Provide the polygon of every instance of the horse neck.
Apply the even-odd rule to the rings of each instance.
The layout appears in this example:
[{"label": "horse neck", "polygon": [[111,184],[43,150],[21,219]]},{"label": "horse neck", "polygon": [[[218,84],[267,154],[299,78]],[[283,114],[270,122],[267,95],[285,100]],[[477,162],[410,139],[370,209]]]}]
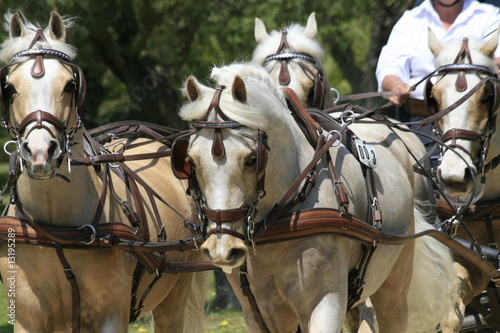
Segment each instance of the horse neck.
[{"label": "horse neck", "polygon": [[[100,176],[92,166],[72,166],[70,172],[68,166],[68,161],[66,157],[59,168],[57,176],[44,180],[38,180],[30,178],[26,172],[22,173],[17,183],[16,189],[18,198],[24,210],[36,221],[57,225],[80,225],[92,222],[93,217],[99,201],[101,188]],[[83,137],[81,131],[78,131],[73,142],[73,156],[77,157],[83,156]]]},{"label": "horse neck", "polygon": [[[269,142],[270,148],[268,164],[266,170],[266,195],[259,204],[260,209],[264,213],[269,210],[278,202],[282,199],[284,195],[299,176],[306,168],[313,159],[314,150],[305,137],[297,125],[292,121],[293,123],[289,124],[289,129],[282,132],[269,135]],[[298,204],[292,209],[301,209],[317,207],[330,207],[336,203],[333,187],[328,172],[325,172],[326,165],[322,159],[316,168],[318,175],[315,187],[305,201]]]}]

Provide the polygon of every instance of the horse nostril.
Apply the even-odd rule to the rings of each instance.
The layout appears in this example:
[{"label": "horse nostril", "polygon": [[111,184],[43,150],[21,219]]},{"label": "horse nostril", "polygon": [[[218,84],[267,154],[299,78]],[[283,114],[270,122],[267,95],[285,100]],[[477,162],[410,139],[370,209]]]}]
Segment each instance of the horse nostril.
[{"label": "horse nostril", "polygon": [[211,252],[207,249],[203,249],[203,254],[209,258],[211,258],[210,253]]},{"label": "horse nostril", "polygon": [[475,175],[475,172],[469,168],[465,168],[464,175],[464,180],[465,182],[469,182],[473,180]]},{"label": "horse nostril", "polygon": [[53,139],[49,142],[48,154],[49,158],[50,159],[57,158],[60,154],[59,142],[57,140]]},{"label": "horse nostril", "polygon": [[246,252],[244,250],[240,249],[231,249],[229,252],[228,256],[228,260],[232,261],[236,261],[245,256]]},{"label": "horse nostril", "polygon": [[21,145],[21,155],[26,158],[32,156],[32,153],[29,147],[29,143],[26,141],[24,141]]}]

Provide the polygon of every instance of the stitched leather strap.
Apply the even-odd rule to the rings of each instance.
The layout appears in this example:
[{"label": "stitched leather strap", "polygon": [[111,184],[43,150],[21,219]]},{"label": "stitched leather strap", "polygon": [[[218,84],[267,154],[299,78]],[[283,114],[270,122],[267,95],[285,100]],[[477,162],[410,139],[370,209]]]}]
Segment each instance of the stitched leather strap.
[{"label": "stitched leather strap", "polygon": [[346,216],[342,216],[341,212],[334,209],[320,208],[300,211],[281,217],[272,225],[268,227],[260,233],[256,239],[256,244],[266,244],[278,241],[283,241],[305,237],[323,233],[331,233],[344,236],[365,244],[381,244],[402,245],[417,238],[425,236],[429,236],[434,238],[476,266],[489,276],[493,278],[500,278],[500,273],[493,266],[483,260],[480,256],[463,245],[442,232],[432,229],[411,235],[397,235],[383,232],[373,228],[368,225],[359,218],[352,215]]}]

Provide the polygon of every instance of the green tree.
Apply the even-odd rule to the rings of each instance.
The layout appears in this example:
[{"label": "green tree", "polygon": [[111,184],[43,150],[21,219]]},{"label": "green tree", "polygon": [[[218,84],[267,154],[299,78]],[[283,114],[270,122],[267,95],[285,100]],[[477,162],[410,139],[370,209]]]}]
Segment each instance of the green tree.
[{"label": "green tree", "polygon": [[[355,0],[334,0],[330,1],[314,0],[269,0],[265,2],[258,0],[214,0],[210,1],[178,0],[106,0],[98,2],[94,0],[0,0],[0,7],[4,12],[8,8],[22,11],[30,21],[40,22],[43,26],[47,25],[50,10],[54,9],[63,15],[77,17],[76,24],[68,33],[68,42],[79,48],[79,54],[75,62],[84,70],[88,84],[87,97],[84,107],[86,123],[89,127],[121,119],[139,119],[179,128],[184,126],[177,116],[177,111],[183,100],[179,92],[183,82],[190,74],[207,82],[211,66],[230,63],[236,60],[249,60],[255,47],[254,34],[254,18],[258,17],[265,21],[269,30],[280,29],[292,22],[304,24],[309,14],[315,10],[319,31],[319,37],[328,55],[325,63],[330,83],[344,94],[376,90],[374,70],[380,49],[385,43],[390,30],[403,11],[413,5],[414,0],[385,0],[377,1]],[[2,31],[0,40],[7,36]]]}]

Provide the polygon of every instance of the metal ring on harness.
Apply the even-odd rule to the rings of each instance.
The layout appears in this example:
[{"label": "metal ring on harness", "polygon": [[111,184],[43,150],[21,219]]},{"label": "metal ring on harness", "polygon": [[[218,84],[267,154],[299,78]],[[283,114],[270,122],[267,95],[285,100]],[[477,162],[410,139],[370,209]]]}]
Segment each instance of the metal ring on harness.
[{"label": "metal ring on harness", "polygon": [[14,150],[11,152],[8,151],[7,148],[8,145],[13,143],[16,144],[17,150],[18,152],[19,150],[19,142],[14,140],[9,140],[11,141],[7,141],[4,145],[4,152],[9,155],[10,155],[16,150]]},{"label": "metal ring on harness", "polygon": [[78,228],[78,230],[82,230],[87,227],[91,229],[92,233],[90,236],[90,241],[86,242],[87,241],[81,241],[81,243],[88,245],[92,244],[96,239],[97,232],[94,226],[90,224],[85,224]]},{"label": "metal ring on harness", "polygon": [[330,88],[330,90],[336,93],[336,98],[333,103],[336,104],[340,99],[340,92],[335,88]]},{"label": "metal ring on harness", "polygon": [[351,109],[346,109],[346,110],[342,112],[340,116],[341,124],[344,125],[349,125],[353,123],[355,119],[355,114],[353,110]]},{"label": "metal ring on harness", "polygon": [[327,132],[331,137],[334,133],[337,133],[339,137],[337,140],[332,143],[331,147],[335,147],[341,144],[342,136],[342,134],[337,130],[332,130]]}]

